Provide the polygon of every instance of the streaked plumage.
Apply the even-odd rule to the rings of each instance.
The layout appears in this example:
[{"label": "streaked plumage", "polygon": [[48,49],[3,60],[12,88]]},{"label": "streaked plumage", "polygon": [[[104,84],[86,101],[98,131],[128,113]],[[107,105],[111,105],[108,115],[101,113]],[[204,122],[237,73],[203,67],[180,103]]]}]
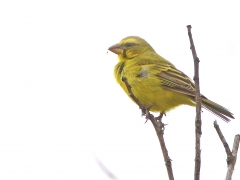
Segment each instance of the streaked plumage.
[{"label": "streaked plumage", "polygon": [[[117,44],[110,47],[109,50],[117,54],[119,61],[114,70],[116,80],[127,94],[129,94],[125,84],[122,80],[122,77],[126,77],[132,88],[132,91],[136,98],[146,107],[151,107],[149,111],[164,113],[171,110],[180,105],[186,105],[195,106],[195,85],[189,77],[179,70],[171,63],[156,53],[152,47],[142,38],[135,36],[130,36],[123,39]],[[209,100],[204,96],[202,94],[202,106],[227,122],[231,120],[228,118],[234,118],[232,113],[222,106]]]}]

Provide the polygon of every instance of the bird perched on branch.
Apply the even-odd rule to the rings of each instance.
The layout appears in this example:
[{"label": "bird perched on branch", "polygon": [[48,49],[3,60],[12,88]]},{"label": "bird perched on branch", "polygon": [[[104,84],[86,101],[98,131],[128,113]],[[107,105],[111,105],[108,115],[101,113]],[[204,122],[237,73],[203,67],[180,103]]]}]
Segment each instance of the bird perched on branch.
[{"label": "bird perched on branch", "polygon": [[[176,68],[173,64],[156,53],[155,51],[148,42],[141,38],[136,36],[130,36],[123,39],[118,43],[108,48],[110,51],[118,55],[118,62],[114,69],[115,77],[117,81],[126,93],[129,95],[129,92],[124,81],[121,79],[126,78],[131,88],[131,90],[134,95],[140,102],[143,105],[150,108],[150,111],[164,113],[171,110],[180,105],[186,105],[195,106],[195,86],[191,79],[181,71]],[[222,106],[206,98],[205,96],[201,95],[202,107],[210,111],[228,123],[230,118],[234,118],[231,112]]]}]

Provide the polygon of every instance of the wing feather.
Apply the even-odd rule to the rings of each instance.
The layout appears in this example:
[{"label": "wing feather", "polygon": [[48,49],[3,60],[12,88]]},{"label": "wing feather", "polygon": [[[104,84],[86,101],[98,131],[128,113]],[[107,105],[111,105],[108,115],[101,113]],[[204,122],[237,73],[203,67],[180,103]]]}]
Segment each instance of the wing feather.
[{"label": "wing feather", "polygon": [[166,89],[174,91],[188,95],[193,96],[195,96],[195,86],[189,77],[187,76],[182,72],[173,67],[169,67],[164,71],[160,71],[157,75],[160,79],[162,83],[162,86]]}]

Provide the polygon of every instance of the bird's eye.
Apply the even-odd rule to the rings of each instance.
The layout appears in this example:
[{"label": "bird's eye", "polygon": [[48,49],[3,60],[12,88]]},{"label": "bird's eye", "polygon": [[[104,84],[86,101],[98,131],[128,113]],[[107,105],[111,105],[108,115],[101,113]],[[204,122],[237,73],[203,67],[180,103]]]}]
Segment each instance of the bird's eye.
[{"label": "bird's eye", "polygon": [[126,47],[128,48],[132,46],[134,44],[132,43],[126,43],[125,46]]}]

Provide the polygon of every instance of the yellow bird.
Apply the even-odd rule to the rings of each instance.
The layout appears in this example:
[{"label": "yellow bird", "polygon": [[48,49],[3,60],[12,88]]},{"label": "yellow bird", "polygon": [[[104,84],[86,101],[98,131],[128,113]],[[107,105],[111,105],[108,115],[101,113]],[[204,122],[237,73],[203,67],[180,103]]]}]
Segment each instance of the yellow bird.
[{"label": "yellow bird", "polygon": [[[195,86],[191,79],[181,71],[176,68],[173,64],[156,53],[155,51],[148,42],[141,38],[136,36],[130,36],[123,39],[117,44],[110,47],[109,50],[118,55],[119,63],[114,67],[114,72],[116,80],[127,94],[129,95],[126,85],[122,80],[124,76],[127,80],[135,97],[146,107],[150,107],[150,111],[164,113],[171,110],[180,105],[186,105],[195,106]],[[232,113],[222,106],[206,98],[205,96],[201,95],[202,102],[202,106],[216,115],[228,123],[230,118],[234,118]]]}]

